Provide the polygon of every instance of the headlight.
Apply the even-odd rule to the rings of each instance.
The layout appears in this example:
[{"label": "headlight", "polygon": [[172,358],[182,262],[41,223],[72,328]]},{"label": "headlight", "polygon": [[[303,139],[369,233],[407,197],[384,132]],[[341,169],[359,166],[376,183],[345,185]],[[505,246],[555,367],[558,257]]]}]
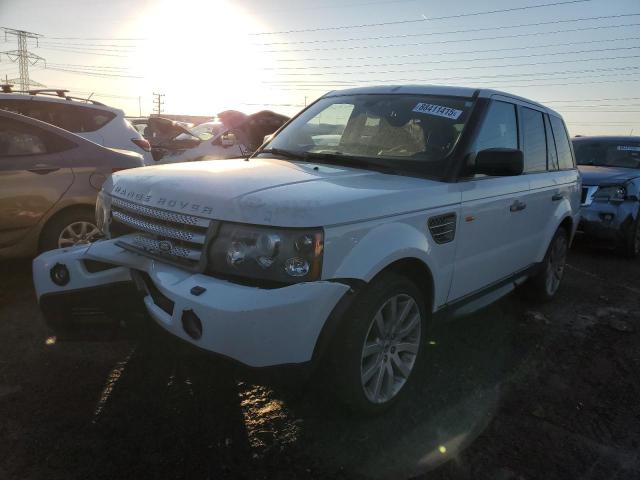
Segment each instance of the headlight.
[{"label": "headlight", "polygon": [[101,191],[98,194],[96,202],[96,209],[95,213],[96,221],[96,225],[102,234],[106,238],[110,238],[109,233],[110,209],[110,197]]},{"label": "headlight", "polygon": [[224,275],[287,283],[292,283],[317,280],[321,277],[323,245],[323,233],[321,229],[283,229],[228,223],[222,223],[218,234],[209,248],[208,257],[208,272]]},{"label": "headlight", "polygon": [[607,201],[618,201],[620,202],[625,200],[627,192],[625,186],[605,186],[598,188],[594,195],[594,200]]}]

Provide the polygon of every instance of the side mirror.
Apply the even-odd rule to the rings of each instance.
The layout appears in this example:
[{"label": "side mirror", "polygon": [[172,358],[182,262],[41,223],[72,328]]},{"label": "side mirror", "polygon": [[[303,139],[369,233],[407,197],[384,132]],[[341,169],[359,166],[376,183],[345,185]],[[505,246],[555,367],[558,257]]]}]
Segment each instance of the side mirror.
[{"label": "side mirror", "polygon": [[491,148],[477,152],[474,173],[479,174],[484,174],[492,176],[511,176],[522,175],[524,168],[523,152],[521,150],[504,148]]}]

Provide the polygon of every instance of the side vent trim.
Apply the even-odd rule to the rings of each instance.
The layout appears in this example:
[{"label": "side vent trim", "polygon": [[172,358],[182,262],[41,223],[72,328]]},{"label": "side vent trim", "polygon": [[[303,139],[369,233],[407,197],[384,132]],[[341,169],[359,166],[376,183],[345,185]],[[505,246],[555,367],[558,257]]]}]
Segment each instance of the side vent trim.
[{"label": "side vent trim", "polygon": [[455,237],[457,218],[455,213],[448,213],[429,218],[428,223],[428,227],[434,241],[438,244],[444,244],[453,241]]}]

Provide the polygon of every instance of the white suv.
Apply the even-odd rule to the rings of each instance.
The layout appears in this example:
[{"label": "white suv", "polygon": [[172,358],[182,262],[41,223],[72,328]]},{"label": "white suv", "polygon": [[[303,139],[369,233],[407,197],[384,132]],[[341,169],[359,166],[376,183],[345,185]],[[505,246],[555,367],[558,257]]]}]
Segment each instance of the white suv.
[{"label": "white suv", "polygon": [[67,90],[31,90],[28,94],[12,93],[0,93],[0,109],[17,113],[52,124],[93,142],[106,147],[132,151],[142,155],[145,165],[153,164],[150,144],[126,119],[122,110],[110,107],[95,101],[67,96]]},{"label": "white suv", "polygon": [[[388,407],[414,378],[432,319],[474,311],[525,283],[540,300],[550,300],[556,293],[562,278],[567,250],[579,220],[580,186],[572,150],[561,116],[537,103],[496,91],[434,86],[386,86],[331,92],[304,110],[249,159],[164,165],[116,173],[104,186],[97,205],[98,220],[108,238],[93,245],[43,254],[34,261],[34,277],[39,303],[49,323],[59,328],[69,327],[69,309],[76,302],[96,302],[96,291],[132,292],[131,278],[143,293],[147,313],[168,332],[196,346],[253,367],[327,363],[333,368],[334,382],[343,399],[360,410],[375,412]],[[94,274],[84,267],[87,260],[103,266]]]}]

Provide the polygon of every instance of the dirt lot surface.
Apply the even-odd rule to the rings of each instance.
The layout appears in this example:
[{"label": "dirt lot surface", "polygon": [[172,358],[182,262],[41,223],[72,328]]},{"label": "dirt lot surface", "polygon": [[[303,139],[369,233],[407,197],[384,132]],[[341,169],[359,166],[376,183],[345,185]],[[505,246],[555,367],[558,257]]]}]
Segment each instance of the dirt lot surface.
[{"label": "dirt lot surface", "polygon": [[53,342],[39,315],[32,288],[29,262],[0,263],[0,479],[321,478],[533,479],[640,479],[640,261],[631,262],[609,253],[580,248],[571,252],[565,282],[558,298],[549,305],[532,305],[515,293],[481,313],[440,326],[432,332],[423,378],[402,404],[379,419],[356,418],[329,400],[330,383],[276,389],[237,379],[230,367],[186,353],[163,342],[110,341]]}]

